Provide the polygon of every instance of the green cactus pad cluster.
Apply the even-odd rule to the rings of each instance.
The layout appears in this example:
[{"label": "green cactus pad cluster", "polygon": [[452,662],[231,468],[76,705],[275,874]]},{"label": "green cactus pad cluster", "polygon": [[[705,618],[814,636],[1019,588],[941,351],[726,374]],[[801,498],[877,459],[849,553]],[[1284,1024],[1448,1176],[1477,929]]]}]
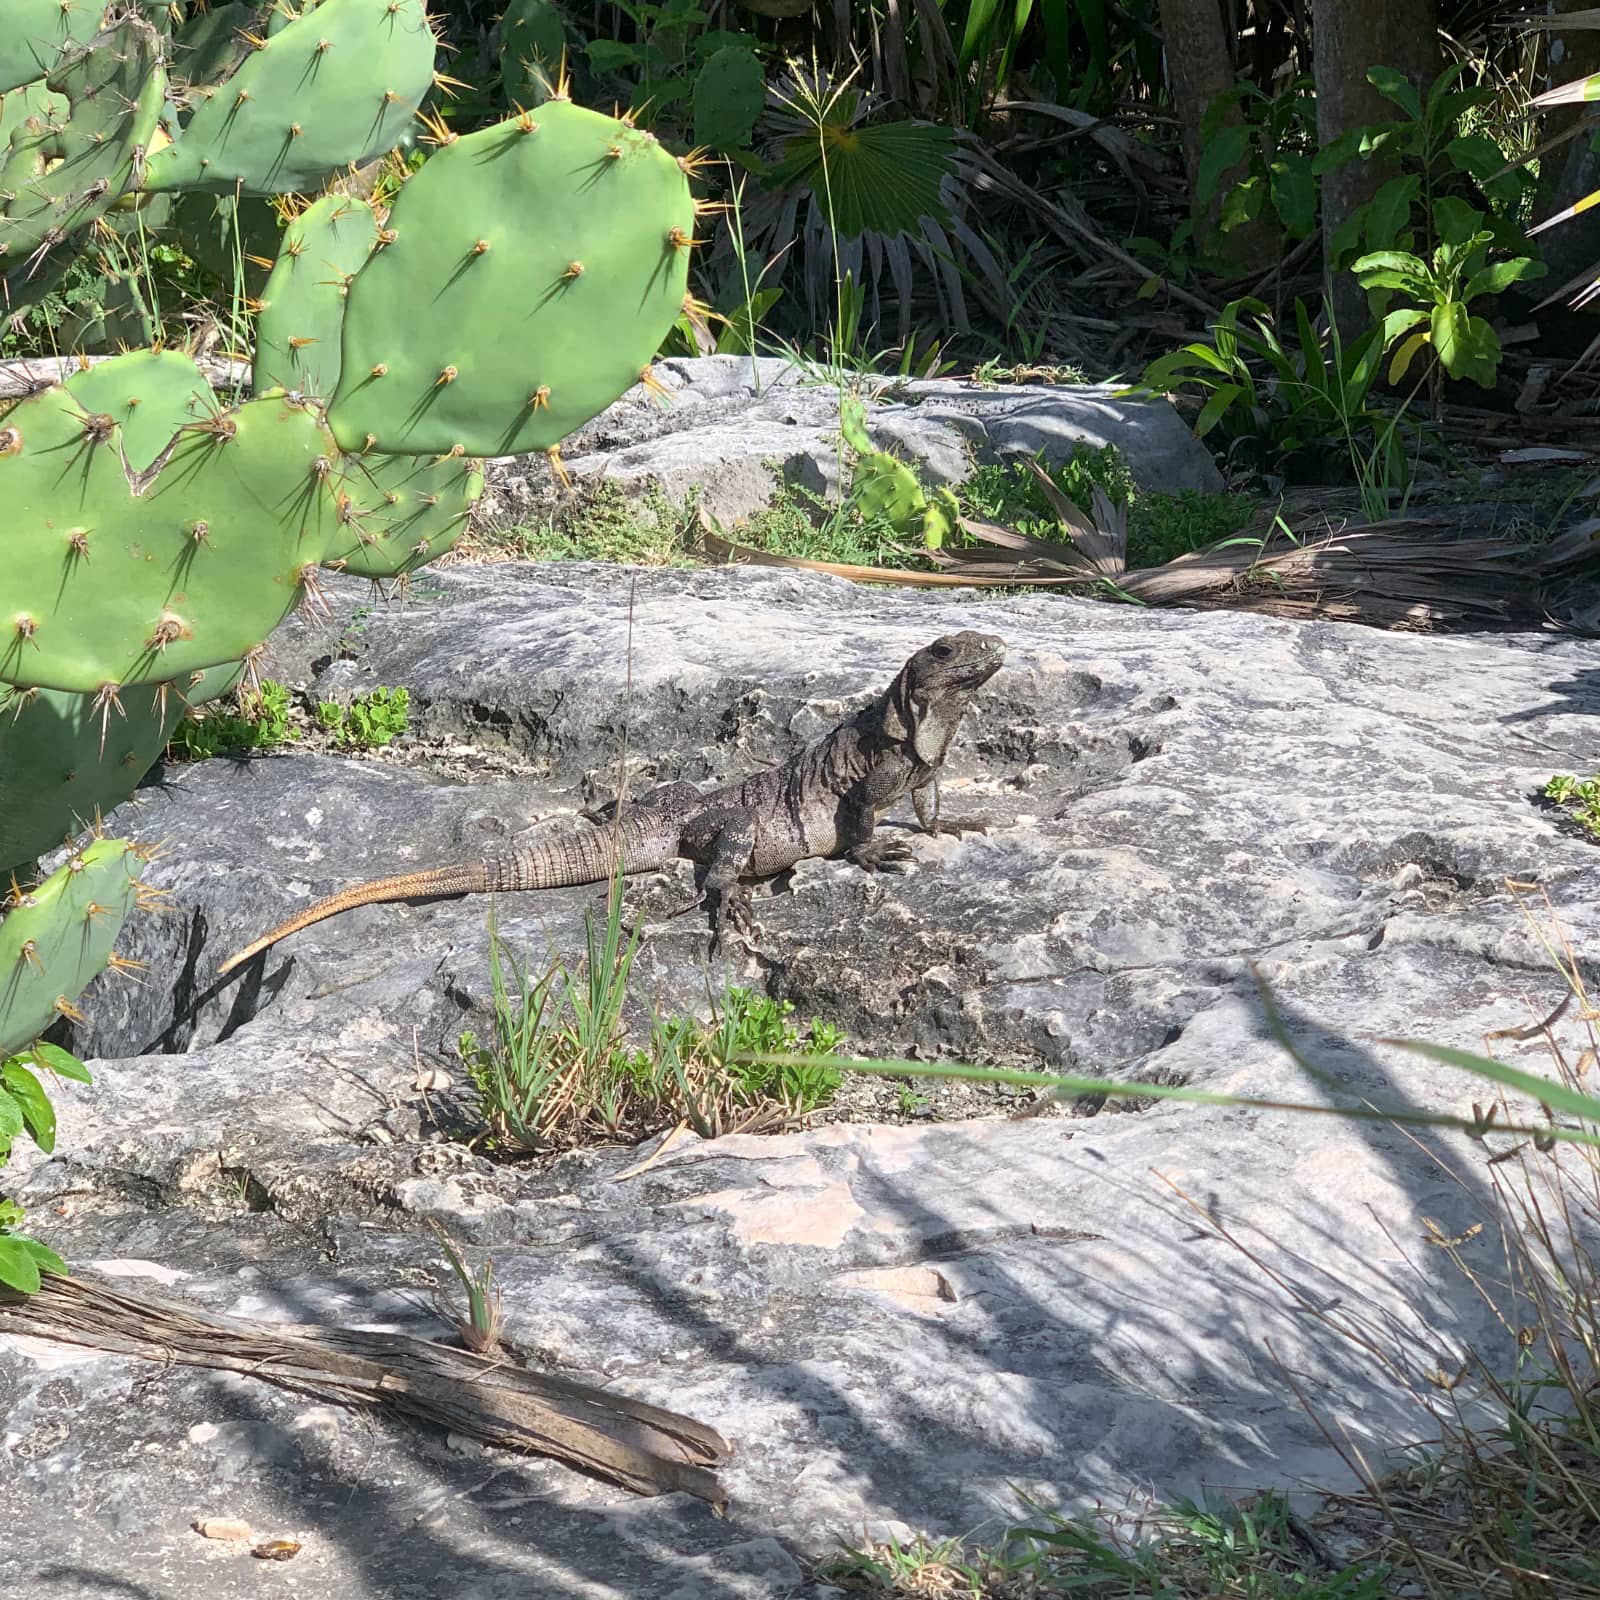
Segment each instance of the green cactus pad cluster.
[{"label": "green cactus pad cluster", "polygon": [[65,51],[90,39],[99,29],[107,8],[106,0],[6,0],[3,25],[0,29],[0,95],[48,75]]},{"label": "green cactus pad cluster", "polygon": [[719,150],[741,150],[749,144],[753,129],[766,101],[766,78],[762,63],[751,48],[728,44],[711,55],[696,76],[692,99],[695,142]]},{"label": "green cactus pad cluster", "polygon": [[147,472],[180,429],[215,418],[220,409],[208,381],[189,356],[174,350],[142,349],[103,361],[72,374],[63,385],[85,413],[109,415],[119,424],[122,449],[130,472]]},{"label": "green cactus pad cluster", "polygon": [[566,27],[560,12],[550,0],[510,0],[501,18],[501,40],[500,59],[503,91],[507,102],[519,109],[530,109],[546,102],[560,75],[567,44]]},{"label": "green cactus pad cluster", "polygon": [[0,686],[0,791],[7,799],[0,817],[0,874],[59,846],[66,835],[92,826],[128,798],[159,757],[184,709],[226,692],[236,683],[242,669],[232,662],[171,684],[145,685],[122,691],[120,712],[107,705],[96,706],[93,696]]},{"label": "green cactus pad cluster", "polygon": [[337,449],[313,407],[276,396],[260,398],[181,433],[156,477],[135,496],[122,463],[120,425],[108,414],[87,413],[65,389],[53,389],[21,401],[0,422],[0,570],[6,571],[5,610],[0,613],[0,677],[15,684],[111,696],[119,685],[160,681],[243,657],[264,640],[302,596],[341,531],[330,480],[337,475]]},{"label": "green cactus pad cluster", "polygon": [[341,333],[348,284],[367,259],[378,236],[378,221],[368,201],[336,193],[318,199],[287,225],[272,272],[263,291],[257,323],[253,383],[256,394],[276,386],[324,401],[331,398],[339,378]]},{"label": "green cactus pad cluster", "polygon": [[127,839],[107,839],[92,841],[36,887],[15,897],[0,924],[0,1060],[25,1048],[61,1015],[75,1015],[75,1000],[112,957],[116,938],[138,899],[138,887],[146,859]]},{"label": "green cactus pad cluster", "polygon": [[[487,456],[550,448],[637,383],[683,306],[695,210],[685,172],[651,135],[610,117],[553,99],[536,110],[447,144],[406,183],[391,209],[384,243],[358,275],[347,296],[341,380],[328,415],[335,436],[345,449]],[[402,306],[426,307],[426,315],[396,315]]]},{"label": "green cactus pad cluster", "polygon": [[451,549],[466,527],[471,509],[483,488],[482,462],[469,457],[412,457],[375,455],[348,458],[342,488],[345,520],[360,538],[356,545],[327,564],[341,571],[374,579],[401,577]]},{"label": "green cactus pad cluster", "polygon": [[333,172],[391,150],[408,129],[432,84],[436,44],[422,0],[325,0],[319,7],[271,33],[223,83],[194,90],[205,96],[176,141],[151,157],[145,187],[152,191],[177,188],[262,194],[313,191]]},{"label": "green cactus pad cluster", "polygon": [[145,22],[130,16],[102,32],[58,64],[46,79],[48,89],[67,98],[69,109],[65,119],[15,131],[0,167],[0,270],[25,285],[58,245],[102,216],[137,178],[158,122],[166,87],[157,33]]},{"label": "green cactus pad cluster", "polygon": [[186,85],[206,85],[222,80],[236,70],[253,48],[246,34],[255,29],[258,22],[258,8],[239,0],[230,0],[192,15],[175,38],[169,72],[174,81]]}]

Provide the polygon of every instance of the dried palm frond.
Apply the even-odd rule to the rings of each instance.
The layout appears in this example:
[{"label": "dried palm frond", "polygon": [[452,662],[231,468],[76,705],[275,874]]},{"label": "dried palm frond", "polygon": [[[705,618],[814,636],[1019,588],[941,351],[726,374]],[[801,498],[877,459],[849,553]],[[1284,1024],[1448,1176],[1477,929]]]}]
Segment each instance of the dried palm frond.
[{"label": "dried palm frond", "polygon": [[1126,600],[1149,605],[1236,609],[1278,616],[1352,621],[1385,628],[1419,630],[1477,627],[1541,620],[1546,582],[1577,566],[1600,560],[1600,538],[1581,527],[1543,549],[1510,539],[1441,537],[1442,520],[1412,517],[1330,532],[1300,543],[1284,531],[1225,540],[1157,567],[1127,569],[1125,523],[1101,495],[1094,520],[1066,501],[1065,539],[1057,542],[964,517],[961,525],[972,543],[929,552],[935,572],[860,567],[781,556],[734,544],[717,534],[702,517],[696,543],[711,558],[817,570],[863,582],[926,587],[1061,587],[1108,590]]},{"label": "dried palm frond", "polygon": [[304,1326],[261,1326],[186,1303],[144,1295],[84,1279],[45,1274],[39,1292],[27,1297],[0,1285],[0,1332],[46,1337],[159,1362],[236,1372],[344,1405],[381,1409],[493,1445],[548,1456],[644,1495],[685,1491],[721,1508],[727,1501],[711,1469],[727,1460],[731,1448],[717,1432],[681,1415],[618,1395],[416,1338],[393,1334]]}]

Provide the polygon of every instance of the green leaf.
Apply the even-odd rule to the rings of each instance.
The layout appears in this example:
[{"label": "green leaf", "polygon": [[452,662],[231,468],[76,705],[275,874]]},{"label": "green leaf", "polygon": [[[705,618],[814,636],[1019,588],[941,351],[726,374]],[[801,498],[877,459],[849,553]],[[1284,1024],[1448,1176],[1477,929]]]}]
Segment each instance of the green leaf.
[{"label": "green leaf", "polygon": [[1249,150],[1251,131],[1247,125],[1236,124],[1219,129],[1207,140],[1198,166],[1196,180],[1196,197],[1202,205],[1210,200],[1227,174],[1244,160]]},{"label": "green leaf", "polygon": [[1528,257],[1519,258],[1490,264],[1473,275],[1463,291],[1462,299],[1469,301],[1481,294],[1499,294],[1517,281],[1545,276],[1547,269],[1544,263]]},{"label": "green leaf", "polygon": [[0,1283],[24,1294],[35,1294],[40,1288],[40,1263],[28,1246],[30,1241],[12,1236],[0,1237]]},{"label": "green leaf", "polygon": [[1381,348],[1387,350],[1399,336],[1422,322],[1428,320],[1429,312],[1419,307],[1405,307],[1389,313],[1383,320],[1381,331]]},{"label": "green leaf", "polygon": [[38,1067],[53,1073],[59,1077],[87,1084],[93,1082],[89,1071],[78,1058],[59,1046],[37,1041],[25,1055],[12,1058]]},{"label": "green leaf", "polygon": [[1368,210],[1365,237],[1369,247],[1378,250],[1392,249],[1398,244],[1401,234],[1409,229],[1412,207],[1421,195],[1421,178],[1415,174],[1392,179],[1382,185],[1373,199]]},{"label": "green leaf", "polygon": [[944,180],[954,174],[954,140],[950,129],[901,120],[852,128],[824,121],[819,133],[788,139],[783,159],[775,164],[767,180],[770,187],[801,185],[809,190],[841,236],[853,239],[869,232],[887,236],[919,232],[923,218],[946,219],[947,211],[941,192]]},{"label": "green leaf", "polygon": [[1422,1041],[1394,1038],[1380,1041],[1442,1064],[1458,1068],[1525,1094],[1552,1110],[1592,1124],[1600,1124],[1600,1097],[1587,1095],[1562,1083],[1535,1075],[1493,1059],[1462,1050]]},{"label": "green leaf", "polygon": [[1224,233],[1255,220],[1260,214],[1268,193],[1266,180],[1258,174],[1231,186],[1224,197],[1219,216],[1219,227]]},{"label": "green leaf", "polygon": [[19,1103],[6,1089],[0,1088],[0,1150],[8,1149],[13,1139],[24,1131],[26,1121]]},{"label": "green leaf", "polygon": [[1392,251],[1378,251],[1364,255],[1351,264],[1351,269],[1363,287],[1369,290],[1377,288],[1401,289],[1419,299],[1428,300],[1435,298],[1435,287],[1427,265],[1418,258],[1406,252]]},{"label": "green leaf", "polygon": [[1273,205],[1287,232],[1296,239],[1308,238],[1317,226],[1319,196],[1311,159],[1303,154],[1292,153],[1279,156],[1272,162],[1270,170],[1271,194]]},{"label": "green leaf", "polygon": [[1208,398],[1197,419],[1194,432],[1197,438],[1204,438],[1221,419],[1228,409],[1244,391],[1239,384],[1227,383],[1218,386]]},{"label": "green leaf", "polygon": [[587,62],[593,71],[600,74],[625,74],[645,64],[647,52],[636,45],[612,40],[597,39],[589,41],[585,48]]},{"label": "green leaf", "polygon": [[1367,80],[1383,96],[1402,108],[1411,118],[1420,120],[1422,115],[1422,105],[1416,89],[1403,74],[1390,67],[1376,66],[1368,69],[1366,74]]},{"label": "green leaf", "polygon": [[1363,153],[1363,143],[1368,130],[1357,127],[1339,135],[1325,145],[1312,160],[1313,173],[1319,176],[1347,163]]},{"label": "green leaf", "polygon": [[[1422,329],[1403,341],[1395,351],[1389,370],[1388,380],[1391,385],[1397,385],[1402,382],[1416,354],[1431,341],[1428,329]],[[1418,316],[1424,315],[1419,311]]]},{"label": "green leaf", "polygon": [[1457,197],[1445,196],[1433,201],[1432,218],[1435,232],[1442,243],[1455,246],[1464,245],[1481,231],[1485,218],[1484,212]]},{"label": "green leaf", "polygon": [[52,1154],[54,1147],[56,1120],[54,1111],[47,1094],[35,1075],[18,1061],[13,1059],[0,1066],[0,1082],[13,1098],[20,1109],[27,1130],[37,1146],[46,1154]]},{"label": "green leaf", "polygon": [[1434,308],[1430,323],[1431,341],[1441,362],[1452,377],[1470,379],[1485,388],[1493,387],[1500,357],[1500,345],[1497,335],[1485,319],[1470,314],[1466,305],[1458,300]]}]

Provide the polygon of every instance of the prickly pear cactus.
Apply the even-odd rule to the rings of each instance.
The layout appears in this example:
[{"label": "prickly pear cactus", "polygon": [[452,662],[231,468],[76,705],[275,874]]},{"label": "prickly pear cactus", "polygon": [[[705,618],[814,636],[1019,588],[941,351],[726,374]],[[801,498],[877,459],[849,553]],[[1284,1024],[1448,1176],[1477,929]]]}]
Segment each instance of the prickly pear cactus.
[{"label": "prickly pear cactus", "polygon": [[510,0],[502,14],[500,60],[503,92],[507,103],[520,110],[533,108],[547,101],[561,75],[567,46],[566,27],[560,12],[551,0]]},{"label": "prickly pear cactus", "polygon": [[68,100],[66,119],[17,130],[0,165],[0,269],[11,279],[26,285],[59,245],[103,215],[138,175],[158,123],[166,87],[157,34],[147,23],[130,15],[64,58],[46,78],[48,89]]},{"label": "prickly pear cactus", "polygon": [[290,222],[283,235],[276,262],[262,294],[257,324],[252,386],[257,394],[275,386],[326,402],[334,392],[340,372],[340,347],[347,286],[367,259],[378,236],[378,220],[369,201],[336,193],[323,196]]},{"label": "prickly pear cactus", "polygon": [[6,0],[3,25],[0,29],[0,95],[46,76],[65,51],[88,40],[98,31],[108,6],[105,0]]},{"label": "prickly pear cactus", "polygon": [[221,410],[210,384],[191,358],[178,350],[138,349],[71,374],[63,386],[86,414],[108,415],[119,425],[122,451],[128,468],[136,474],[149,470],[180,429],[213,420]]},{"label": "prickly pear cactus", "polygon": [[483,486],[482,462],[469,458],[406,457],[375,454],[350,458],[340,492],[343,521],[357,536],[357,544],[326,564],[351,575],[387,580],[406,574],[447,552],[460,537]]},{"label": "prickly pear cactus", "polygon": [[152,156],[144,187],[151,192],[179,188],[259,194],[312,191],[337,170],[391,150],[407,132],[433,82],[436,44],[422,0],[327,0],[265,37],[225,82],[195,89],[205,97],[175,142]]},{"label": "prickly pear cactus", "polygon": [[[487,456],[551,448],[644,377],[652,356],[683,308],[695,213],[686,173],[649,133],[563,101],[551,100],[536,110],[448,143],[408,181],[394,203],[378,249],[356,278],[347,295],[341,380],[328,414],[334,435],[344,449]],[[402,306],[426,306],[426,316],[396,315]]]},{"label": "prickly pear cactus", "polygon": [[9,871],[60,845],[66,836],[96,825],[99,818],[126,800],[159,757],[184,710],[228,691],[239,679],[241,667],[229,664],[170,683],[138,686],[121,692],[121,716],[108,704],[97,705],[94,696],[0,686],[0,791],[6,802],[0,813],[0,874]]},{"label": "prickly pear cactus", "polygon": [[136,495],[122,461],[121,426],[111,414],[87,412],[70,392],[57,388],[32,396],[0,418],[0,569],[6,573],[5,613],[0,615],[0,678],[15,684],[96,694],[113,706],[122,686],[170,679],[244,656],[260,644],[311,587],[340,530],[332,487],[338,451],[315,409],[280,396],[257,399],[182,432],[156,477]]},{"label": "prickly pear cactus", "polygon": [[74,852],[66,863],[33,889],[14,891],[0,927],[0,1060],[25,1048],[60,1016],[82,1018],[75,1002],[93,978],[113,960],[114,944],[124,922],[137,903],[146,857],[127,839],[103,839]]},{"label": "prickly pear cactus", "polygon": [[765,73],[759,58],[746,46],[728,45],[712,54],[697,74],[692,99],[695,142],[721,151],[746,148],[766,99]]}]

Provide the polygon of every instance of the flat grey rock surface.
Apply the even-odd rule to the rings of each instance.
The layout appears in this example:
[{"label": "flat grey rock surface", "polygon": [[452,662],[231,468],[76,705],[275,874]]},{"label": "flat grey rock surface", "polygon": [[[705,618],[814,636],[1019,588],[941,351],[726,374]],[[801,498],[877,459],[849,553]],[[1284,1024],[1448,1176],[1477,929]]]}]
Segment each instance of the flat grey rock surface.
[{"label": "flat grey rock surface", "polygon": [[[567,440],[562,450],[567,469],[580,486],[607,479],[635,496],[653,488],[675,505],[694,493],[710,515],[729,523],[767,506],[783,482],[836,499],[840,488],[839,389],[781,359],[723,356],[659,362],[655,370],[669,398],[660,404],[639,386]],[[1167,402],[1119,398],[1115,385],[1026,384],[984,387],[967,380],[870,381],[868,423],[875,444],[918,466],[928,484],[959,483],[976,463],[1044,455],[1051,462],[1070,458],[1075,447],[1117,446],[1141,489],[1219,492],[1223,483],[1209,452]],[[542,456],[503,458],[488,467],[483,513],[504,524],[539,517],[555,504],[553,478]]]},{"label": "flat grey rock surface", "polygon": [[[1219,613],[1160,612],[1046,596],[983,600],[880,594],[810,574],[509,566],[422,573],[403,608],[369,610],[357,586],[339,587],[335,622],[280,633],[271,670],[326,694],[404,683],[418,730],[403,760],[293,754],[166,769],[112,825],[169,844],[153,872],[173,910],[135,923],[124,948],[151,964],[145,984],[99,983],[86,999],[95,1085],[61,1085],[58,1153],[19,1152],[20,1193],[41,1230],[84,1270],[251,1318],[445,1331],[426,1300],[440,1262],[429,1219],[495,1260],[511,1350],[531,1364],[687,1412],[733,1440],[726,1518],[680,1496],[641,1502],[559,1467],[324,1406],[269,1384],[0,1338],[0,1453],[20,1539],[0,1540],[0,1594],[230,1598],[290,1579],[302,1593],[395,1597],[822,1595],[805,1562],[864,1531],[962,1532],[1019,1512],[1018,1492],[1051,1507],[1345,1480],[1327,1433],[1356,1440],[1372,1459],[1430,1432],[1428,1372],[1511,1360],[1508,1336],[1424,1228],[1459,1234],[1490,1215],[1484,1150],[1457,1136],[1244,1109],[1001,1098],[966,1120],[833,1121],[779,1136],[681,1141],[641,1173],[642,1148],[502,1166],[432,1129],[458,1031],[485,1021],[488,906],[481,900],[365,908],[306,930],[219,991],[222,957],[308,900],[358,879],[470,855],[613,794],[624,726],[630,784],[729,777],[781,757],[881,689],[912,649],[961,626],[1000,632],[1009,648],[952,750],[945,809],[988,816],[988,833],[912,840],[917,868],[898,878],[812,861],[755,901],[760,933],[729,967],[709,960],[687,866],[636,881],[629,902],[650,929],[635,972],[633,1017],[698,1010],[728,976],[842,1025],[862,1053],[1022,1064],[1270,1098],[1468,1111],[1481,1089],[1380,1041],[1398,1034],[1466,1047],[1549,1012],[1564,990],[1505,880],[1545,890],[1594,981],[1600,854],[1536,800],[1551,773],[1600,767],[1600,679],[1592,645],[1532,635],[1438,639]],[[514,948],[576,957],[596,890],[501,897],[497,921]],[[305,1549],[280,1570],[189,1531],[196,1517],[237,1517]],[[1252,971],[1270,981],[1292,1039],[1326,1078],[1308,1079],[1273,1039]],[[1504,1268],[1492,1226],[1462,1249],[1490,1279]],[[1505,1057],[1542,1071],[1537,1042],[1499,1042]]]}]

